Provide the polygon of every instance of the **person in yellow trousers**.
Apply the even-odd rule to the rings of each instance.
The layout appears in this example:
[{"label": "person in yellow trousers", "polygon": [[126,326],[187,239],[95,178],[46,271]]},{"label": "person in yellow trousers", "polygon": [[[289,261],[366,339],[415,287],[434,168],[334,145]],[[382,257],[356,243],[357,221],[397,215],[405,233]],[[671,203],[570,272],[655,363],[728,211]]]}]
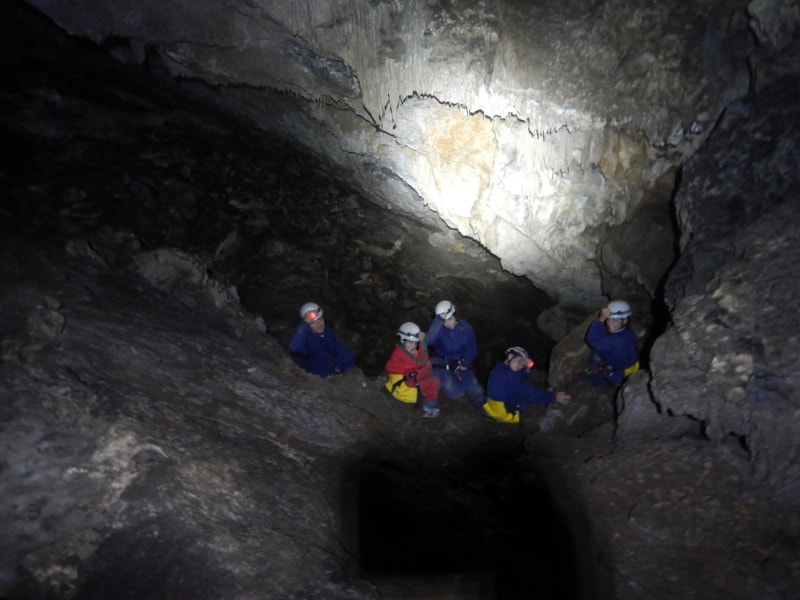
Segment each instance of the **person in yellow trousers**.
[{"label": "person in yellow trousers", "polygon": [[483,406],[484,412],[494,420],[505,423],[519,423],[522,415],[531,404],[546,405],[554,403],[567,404],[571,398],[569,394],[562,391],[549,391],[541,390],[531,383],[527,381],[533,362],[524,348],[517,346],[508,348],[505,352],[505,358],[496,365],[490,373],[487,383],[487,399]]}]

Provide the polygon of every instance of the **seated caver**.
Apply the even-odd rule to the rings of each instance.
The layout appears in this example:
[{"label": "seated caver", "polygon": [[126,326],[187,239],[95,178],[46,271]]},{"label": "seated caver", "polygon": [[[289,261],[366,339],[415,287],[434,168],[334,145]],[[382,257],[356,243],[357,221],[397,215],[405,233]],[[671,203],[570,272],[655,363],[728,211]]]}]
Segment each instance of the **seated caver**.
[{"label": "seated caver", "polygon": [[436,375],[441,381],[441,389],[445,396],[452,399],[467,395],[476,407],[480,408],[485,400],[485,393],[474,372],[473,365],[477,352],[477,345],[473,329],[468,322],[458,317],[455,306],[449,301],[443,300],[436,305],[434,319],[427,333],[426,339],[434,354],[431,360]]},{"label": "seated caver", "polygon": [[326,325],[322,309],[315,302],[307,302],[300,307],[300,315],[302,320],[290,341],[289,346],[290,351],[299,357],[300,366],[307,371],[323,377],[335,374],[340,374],[353,367],[355,363],[356,356],[354,352],[342,346],[333,330]]},{"label": "seated caver", "polygon": [[594,385],[619,385],[630,375],[639,370],[638,342],[634,331],[629,326],[632,310],[627,302],[617,299],[599,311],[597,320],[593,321],[587,331],[585,338],[588,346],[592,349],[587,368],[573,376],[574,381],[588,380]]},{"label": "seated caver", "polygon": [[385,367],[388,376],[385,388],[397,399],[406,403],[415,404],[421,399],[424,418],[434,418],[439,415],[438,396],[440,381],[432,372],[425,335],[414,322],[406,322],[401,325],[397,333],[398,340]]}]

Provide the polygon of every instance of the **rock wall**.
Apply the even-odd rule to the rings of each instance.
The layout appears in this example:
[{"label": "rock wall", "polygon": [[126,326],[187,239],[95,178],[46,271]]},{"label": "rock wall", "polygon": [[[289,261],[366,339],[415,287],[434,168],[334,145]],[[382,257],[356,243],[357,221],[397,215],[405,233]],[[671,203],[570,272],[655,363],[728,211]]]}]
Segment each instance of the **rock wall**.
[{"label": "rock wall", "polygon": [[[274,182],[246,189],[247,154],[201,146],[219,133],[213,120],[192,116],[189,106],[157,99],[68,68],[86,60],[82,53],[42,52],[43,64],[57,64],[69,91],[49,86],[38,69],[8,69],[35,34],[4,35],[5,49],[4,108],[17,101],[25,110],[2,113],[9,162],[4,169],[3,225],[30,224],[71,237],[67,246],[29,234],[3,237],[0,252],[0,305],[3,457],[0,461],[0,491],[7,509],[0,514],[0,594],[9,598],[108,598],[125,586],[128,597],[256,597],[268,591],[286,598],[387,598],[361,574],[359,498],[384,513],[384,502],[365,493],[363,475],[408,470],[397,482],[417,489],[407,523],[431,531],[431,555],[455,554],[506,558],[511,527],[527,537],[516,569],[503,568],[523,575],[526,592],[563,599],[571,594],[543,594],[534,570],[543,533],[536,518],[571,523],[581,589],[594,598],[742,597],[789,598],[798,587],[797,352],[797,303],[798,89],[791,40],[795,28],[753,14],[761,36],[787,49],[782,63],[753,55],[754,95],[730,105],[706,147],[680,172],[676,203],[682,255],[665,286],[672,322],[643,369],[621,390],[617,423],[605,398],[578,396],[559,418],[543,406],[530,424],[511,429],[483,421],[464,403],[449,404],[438,421],[418,419],[384,394],[380,378],[315,379],[299,370],[261,321],[245,314],[230,289],[208,278],[207,262],[181,250],[160,247],[143,253],[136,238],[106,228],[87,239],[75,233],[107,219],[199,245],[219,243],[231,222],[210,209],[214,194],[233,211],[251,204],[260,228],[282,218],[280,200],[266,210],[256,202]],[[319,153],[336,146],[336,159],[404,210],[433,221],[424,196],[377,154],[346,150],[384,139],[387,156],[397,152],[391,134],[366,127],[366,115],[260,91],[196,86],[247,115],[269,106],[277,131],[306,133],[305,144]],[[448,121],[427,158],[481,180],[482,170],[467,168],[482,146],[462,143],[473,136],[486,141],[509,122],[465,113],[425,95],[397,106],[397,132],[412,128],[399,117],[405,109],[436,116],[424,131]],[[625,208],[625,221],[601,242],[603,263],[625,266],[629,282],[657,280],[657,274],[626,260],[634,249],[649,253],[647,228],[661,221],[668,200],[655,194]],[[110,52],[158,68],[158,51],[107,37]],[[520,471],[497,452],[517,456],[524,435],[531,470]],[[75,87],[111,101],[107,111],[67,93]],[[559,512],[527,503],[531,487],[547,493]],[[396,251],[385,231],[374,231],[375,255]],[[304,234],[328,226],[286,210]],[[263,253],[265,262],[288,250],[272,238]],[[439,269],[412,282],[431,290]],[[329,191],[344,213],[355,202]],[[613,285],[614,269],[602,267],[603,287]],[[457,536],[442,537],[441,522],[453,522]],[[592,433],[580,426],[600,416],[604,424]],[[208,172],[221,173],[228,189],[216,187]],[[792,3],[757,4],[761,11],[780,6],[791,13]],[[403,307],[404,298],[386,294],[384,304]],[[120,119],[129,102],[147,108]],[[550,545],[541,553],[569,566]],[[473,523],[499,523],[474,536]],[[627,134],[647,146],[647,136],[632,128]],[[186,138],[176,127],[204,125]],[[182,232],[176,210],[195,226]],[[539,209],[520,200],[519,215]],[[462,562],[463,573],[476,573],[475,562]],[[440,236],[442,253],[457,245]],[[114,5],[133,19],[131,4]],[[616,424],[615,445],[604,438]],[[450,279],[450,289],[473,289]],[[131,144],[133,130],[147,143]],[[487,469],[475,477],[476,458]],[[625,144],[612,145],[622,161]],[[39,135],[22,137],[28,125]]]},{"label": "rock wall", "polygon": [[[621,2],[588,3],[464,2],[209,2],[200,10],[181,1],[68,4],[47,0],[29,0],[67,30],[105,44],[121,60],[159,66],[271,134],[297,140],[344,172],[372,197],[431,222],[436,211],[444,225],[480,242],[498,257],[509,271],[526,277],[564,304],[591,307],[618,288],[647,299],[671,257],[661,251],[672,239],[669,230],[645,236],[639,256],[621,264],[599,251],[605,240],[626,223],[648,197],[649,188],[672,190],[671,172],[697,148],[727,103],[746,92],[749,80],[745,59],[753,48],[744,2],[677,3]],[[766,33],[780,29],[771,20],[756,21]]]},{"label": "rock wall", "polygon": [[[653,346],[650,365],[651,376],[634,378],[623,394],[624,409],[620,416],[620,438],[629,441],[668,432],[671,427],[681,435],[691,430],[717,443],[740,444],[749,454],[753,470],[775,487],[778,498],[796,508],[800,478],[800,446],[796,425],[800,416],[798,334],[800,323],[797,312],[800,253],[797,208],[800,197],[800,180],[795,167],[800,159],[800,92],[796,76],[776,79],[758,93],[730,106],[704,151],[687,163],[675,202],[681,225],[681,257],[666,282],[666,298],[672,314],[672,324]],[[798,44],[788,50],[783,60],[798,64]]]}]

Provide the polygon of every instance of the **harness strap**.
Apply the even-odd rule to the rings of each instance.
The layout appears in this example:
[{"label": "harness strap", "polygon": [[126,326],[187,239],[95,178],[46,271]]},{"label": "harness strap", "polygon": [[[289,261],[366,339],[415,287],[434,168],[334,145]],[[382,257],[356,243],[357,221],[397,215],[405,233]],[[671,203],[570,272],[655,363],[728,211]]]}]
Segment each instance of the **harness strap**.
[{"label": "harness strap", "polygon": [[396,381],[393,385],[391,390],[392,394],[401,384],[406,382],[409,380],[413,379],[415,383],[415,388],[418,384],[416,380],[417,376],[416,371],[412,371]]},{"label": "harness strap", "polygon": [[440,369],[451,370],[455,371],[457,369],[468,370],[472,368],[472,365],[465,365],[457,364],[457,362],[451,361],[446,362],[434,362],[432,366],[436,369]]}]

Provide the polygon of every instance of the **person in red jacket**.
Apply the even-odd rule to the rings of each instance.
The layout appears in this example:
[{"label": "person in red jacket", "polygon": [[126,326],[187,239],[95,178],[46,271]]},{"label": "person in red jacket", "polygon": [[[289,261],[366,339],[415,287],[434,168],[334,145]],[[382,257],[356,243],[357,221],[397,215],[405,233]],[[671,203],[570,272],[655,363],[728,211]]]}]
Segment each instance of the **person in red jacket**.
[{"label": "person in red jacket", "polygon": [[388,377],[386,388],[395,398],[403,402],[416,404],[421,393],[421,398],[424,418],[436,418],[440,413],[438,406],[438,395],[441,381],[433,374],[424,332],[414,322],[406,322],[401,325],[397,333],[398,341],[385,367]]}]

